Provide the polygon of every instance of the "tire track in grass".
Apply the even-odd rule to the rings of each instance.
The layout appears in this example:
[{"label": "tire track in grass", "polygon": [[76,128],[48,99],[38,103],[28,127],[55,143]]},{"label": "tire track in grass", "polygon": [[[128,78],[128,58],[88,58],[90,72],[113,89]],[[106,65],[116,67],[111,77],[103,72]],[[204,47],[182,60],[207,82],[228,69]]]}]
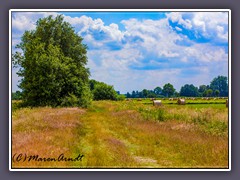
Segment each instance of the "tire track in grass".
[{"label": "tire track in grass", "polygon": [[104,101],[100,103],[94,102],[92,108],[88,109],[87,113],[81,118],[81,122],[83,122],[83,128],[77,132],[81,137],[79,144],[79,148],[84,156],[83,160],[80,166],[86,168],[92,167],[91,168],[95,167],[99,168],[110,167],[117,168],[130,166],[135,164],[135,160],[131,156],[127,148],[124,143],[120,140],[113,136],[113,133],[109,130],[108,125],[113,120],[109,111],[111,111],[111,107],[107,105],[109,103]]},{"label": "tire track in grass", "polygon": [[[176,168],[183,167],[188,168],[195,167],[225,167],[225,159],[217,160],[222,153],[225,157],[226,152],[225,151],[224,140],[218,139],[214,140],[211,136],[202,135],[197,132],[188,131],[187,129],[171,128],[176,126],[178,122],[165,122],[161,123],[153,121],[145,121],[138,112],[127,108],[123,109],[118,107],[121,106],[121,102],[99,101],[101,102],[93,102],[93,107],[89,109],[81,119],[86,133],[82,136],[79,147],[85,156],[81,167],[98,167],[102,168],[107,167],[113,168],[128,167],[138,167],[150,168],[154,167],[161,168],[175,167]],[[218,150],[213,155],[212,151],[216,146]]]},{"label": "tire track in grass", "polygon": [[[197,131],[191,131],[187,129],[175,129],[171,127],[178,125],[178,122],[164,122],[148,121],[144,120],[138,112],[133,110],[128,110],[132,107],[123,108],[119,108],[119,106],[125,106],[124,103],[116,102],[115,111],[112,107],[111,111],[112,115],[111,119],[113,119],[114,123],[109,124],[108,128],[113,132],[115,137],[122,140],[125,143],[132,155],[142,162],[140,165],[142,167],[146,166],[150,167],[152,166],[160,168],[175,167],[175,168],[182,167],[190,168],[193,167],[227,167],[227,144],[224,138],[219,137],[219,138],[200,133]],[[219,161],[219,155],[224,157]]]},{"label": "tire track in grass", "polygon": [[[106,102],[102,101],[98,103],[94,103],[93,109],[88,110],[88,112],[83,116],[81,120],[84,124],[84,126],[87,130],[86,136],[82,137],[81,144],[82,150],[86,158],[83,162],[82,166],[87,168],[88,167],[111,167],[116,168],[125,167],[125,168],[129,167],[136,168],[143,167],[145,168],[160,167],[159,162],[164,165],[169,165],[173,164],[168,160],[179,155],[169,154],[165,152],[169,150],[162,147],[162,154],[167,155],[159,161],[153,156],[156,150],[156,147],[152,147],[152,142],[148,143],[147,141],[152,137],[144,130],[141,129],[150,126],[150,128],[154,128],[152,122],[146,122],[142,120],[138,113],[132,110],[122,111],[116,112],[117,106],[112,103],[114,102]],[[143,142],[141,145],[141,139],[142,138]]]}]

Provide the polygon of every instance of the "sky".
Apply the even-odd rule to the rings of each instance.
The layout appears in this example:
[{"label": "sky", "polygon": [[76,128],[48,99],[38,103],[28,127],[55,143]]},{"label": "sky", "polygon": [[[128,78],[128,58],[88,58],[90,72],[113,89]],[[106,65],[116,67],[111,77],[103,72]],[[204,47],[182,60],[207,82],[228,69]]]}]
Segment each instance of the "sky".
[{"label": "sky", "polygon": [[[76,33],[85,39],[82,42],[88,46],[88,61],[87,66],[90,70],[91,75],[89,79],[94,79],[114,86],[115,90],[120,91],[122,94],[136,90],[140,91],[144,89],[151,90],[158,86],[162,87],[167,83],[171,83],[178,92],[184,84],[192,84],[198,87],[203,84],[208,85],[216,77],[220,75],[228,76],[228,12],[140,12],[12,12],[12,48],[13,52],[17,51],[15,45],[21,42],[21,37],[26,30],[34,30],[36,27],[36,21],[40,18],[46,17],[50,15],[56,16],[62,14],[65,21],[69,22],[74,28]],[[13,67],[12,72],[12,92],[19,90],[17,86],[20,79],[15,73],[19,70]]]}]

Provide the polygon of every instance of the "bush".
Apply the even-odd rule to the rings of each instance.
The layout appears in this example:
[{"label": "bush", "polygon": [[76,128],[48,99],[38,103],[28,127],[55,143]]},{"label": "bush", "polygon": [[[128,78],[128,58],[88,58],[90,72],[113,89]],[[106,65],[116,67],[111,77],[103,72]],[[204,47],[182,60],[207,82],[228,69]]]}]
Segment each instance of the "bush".
[{"label": "bush", "polygon": [[90,106],[92,101],[93,96],[92,92],[91,92],[89,87],[88,86],[84,86],[82,90],[81,98],[80,99],[79,104],[80,106],[85,108]]},{"label": "bush", "polygon": [[126,99],[126,96],[124,95],[118,95],[117,98],[118,101],[122,101]]},{"label": "bush", "polygon": [[100,83],[96,84],[93,91],[91,92],[93,92],[94,100],[117,100],[117,96],[118,96],[117,92],[114,90],[113,86],[108,85],[104,83]]}]

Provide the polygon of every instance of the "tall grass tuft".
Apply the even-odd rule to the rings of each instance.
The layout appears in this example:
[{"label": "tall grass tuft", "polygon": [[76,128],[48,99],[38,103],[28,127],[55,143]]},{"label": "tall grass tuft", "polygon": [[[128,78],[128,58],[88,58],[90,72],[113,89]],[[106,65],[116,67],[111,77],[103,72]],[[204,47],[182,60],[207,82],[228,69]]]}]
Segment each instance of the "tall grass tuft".
[{"label": "tall grass tuft", "polygon": [[155,108],[153,109],[140,107],[138,110],[139,113],[140,111],[140,114],[145,118],[143,119],[150,120],[154,120],[159,121],[161,122],[166,121],[164,109],[162,108]]}]

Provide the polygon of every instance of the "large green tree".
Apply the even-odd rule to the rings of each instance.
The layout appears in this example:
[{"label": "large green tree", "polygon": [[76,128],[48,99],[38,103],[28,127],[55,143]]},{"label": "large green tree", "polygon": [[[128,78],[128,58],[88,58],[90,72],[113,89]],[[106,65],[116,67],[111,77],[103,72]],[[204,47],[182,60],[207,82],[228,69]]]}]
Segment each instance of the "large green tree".
[{"label": "large green tree", "polygon": [[220,96],[228,96],[228,82],[227,77],[223,76],[219,76],[215,78],[211,81],[210,86],[210,88],[214,91],[218,90],[220,92],[219,95]]},{"label": "large green tree", "polygon": [[91,93],[89,87],[89,71],[85,66],[87,63],[87,46],[82,43],[83,39],[76,33],[69,23],[65,22],[63,16],[58,16],[54,18],[50,16],[45,18],[39,19],[36,23],[36,30],[25,31],[21,39],[21,43],[15,47],[21,49],[22,53],[17,52],[12,56],[13,64],[20,67],[18,74],[22,79],[19,87],[22,89],[22,97],[25,104],[32,106],[43,106],[48,105],[52,106],[65,105],[69,104],[67,99],[74,100],[74,105],[86,107],[91,103]]},{"label": "large green tree", "polygon": [[175,90],[172,84],[168,83],[164,85],[163,88],[162,92],[166,97],[170,97],[174,94]]}]

